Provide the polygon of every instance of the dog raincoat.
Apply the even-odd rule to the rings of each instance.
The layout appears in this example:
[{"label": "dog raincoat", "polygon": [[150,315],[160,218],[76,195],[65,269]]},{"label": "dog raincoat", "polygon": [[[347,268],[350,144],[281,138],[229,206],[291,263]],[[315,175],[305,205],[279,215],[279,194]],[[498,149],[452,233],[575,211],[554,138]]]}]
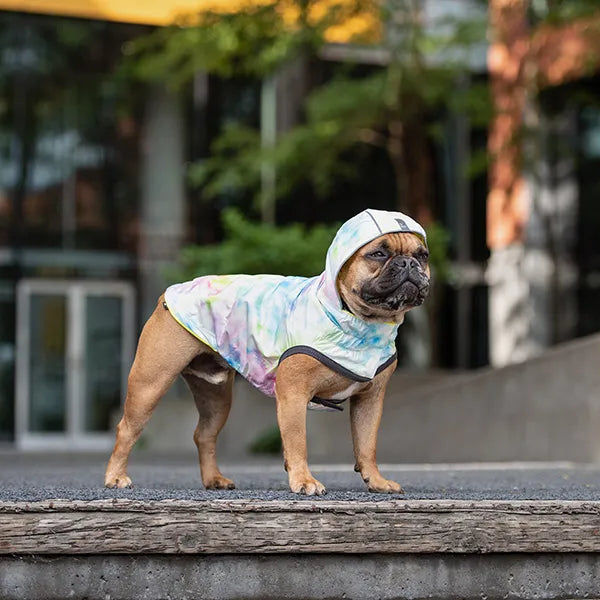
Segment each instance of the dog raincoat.
[{"label": "dog raincoat", "polygon": [[398,325],[391,323],[366,323],[344,308],[337,290],[336,278],[344,263],[360,248],[381,235],[394,232],[409,232],[417,234],[426,242],[425,230],[415,221],[402,213],[368,209],[356,215],[341,226],[328,250],[324,273],[311,278],[271,275],[233,275],[205,276],[169,287],[165,293],[166,306],[174,318],[187,330],[222,356],[227,363],[265,394],[274,396],[277,365],[288,356],[299,353],[310,355],[335,371],[355,381],[368,381],[396,359],[395,342]]}]

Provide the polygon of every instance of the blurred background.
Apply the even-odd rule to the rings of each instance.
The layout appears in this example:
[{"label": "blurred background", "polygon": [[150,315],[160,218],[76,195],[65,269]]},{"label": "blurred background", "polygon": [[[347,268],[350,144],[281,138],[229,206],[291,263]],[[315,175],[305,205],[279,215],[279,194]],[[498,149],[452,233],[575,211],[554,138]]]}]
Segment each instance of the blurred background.
[{"label": "blurred background", "polygon": [[[600,3],[596,0],[246,0],[94,0],[0,0],[0,441],[8,448],[36,450],[109,450],[137,337],[167,284],[207,273],[278,273],[311,276],[321,272],[327,247],[339,223],[367,207],[405,211],[428,228],[436,286],[426,307],[413,311],[398,335],[399,367],[389,391],[393,405],[382,434],[383,455],[391,460],[600,458],[594,428],[600,421],[592,383],[577,395],[577,385],[596,373],[596,346],[568,345],[547,355],[549,347],[600,331]],[[221,444],[226,457],[278,450],[274,405],[240,380],[234,410]],[[161,405],[139,445],[152,450],[191,449],[195,407],[180,382]],[[348,447],[318,436],[348,423],[330,414],[315,416],[313,452],[320,458],[350,458]],[[574,409],[572,394],[586,401],[561,452],[553,454],[554,435],[545,418],[568,431],[567,417]],[[483,426],[497,407],[498,432]],[[413,401],[421,407],[420,421],[406,415]],[[586,371],[564,373],[569,360]]]}]

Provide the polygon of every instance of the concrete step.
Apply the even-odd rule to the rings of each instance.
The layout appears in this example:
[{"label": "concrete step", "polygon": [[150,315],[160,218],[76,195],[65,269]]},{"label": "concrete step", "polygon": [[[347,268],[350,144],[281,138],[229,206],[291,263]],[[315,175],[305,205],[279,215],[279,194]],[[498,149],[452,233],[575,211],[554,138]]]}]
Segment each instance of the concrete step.
[{"label": "concrete step", "polygon": [[600,567],[600,502],[534,502],[386,501],[365,503],[309,500],[290,502],[219,500],[208,502],[172,501],[144,502],[122,499],[85,502],[63,501],[0,504],[0,591],[4,600],[81,598],[154,600],[168,598],[225,600],[285,598],[413,599],[418,598],[584,598],[600,593],[600,582],[597,577]]},{"label": "concrete step", "polygon": [[600,597],[600,502],[549,501],[403,501],[357,502],[317,500],[286,501],[242,500],[187,501],[177,500],[147,501],[118,499],[90,501],[56,501],[0,503],[0,596],[5,600],[121,599],[152,600],[179,598],[191,600],[348,599],[414,600],[420,598],[461,599],[468,598],[575,599]]},{"label": "concrete step", "polygon": [[350,465],[315,465],[314,474],[329,487],[327,496],[302,499],[288,492],[280,462],[223,466],[223,471],[238,483],[237,490],[207,491],[201,488],[194,454],[181,458],[139,454],[132,457],[130,471],[136,487],[124,490],[107,490],[101,485],[105,457],[97,455],[41,454],[0,453],[0,599],[5,600],[61,600],[68,598],[95,600],[193,600],[356,599],[415,600],[419,598],[560,599],[600,598],[600,465],[556,464],[382,465],[383,474],[403,483],[406,495],[369,495]]},{"label": "concrete step", "polygon": [[572,600],[600,598],[600,560],[597,553],[545,554],[380,554],[291,554],[165,555],[157,554],[17,556],[0,558],[0,588],[4,600],[192,600],[419,600],[426,598],[441,600]]}]

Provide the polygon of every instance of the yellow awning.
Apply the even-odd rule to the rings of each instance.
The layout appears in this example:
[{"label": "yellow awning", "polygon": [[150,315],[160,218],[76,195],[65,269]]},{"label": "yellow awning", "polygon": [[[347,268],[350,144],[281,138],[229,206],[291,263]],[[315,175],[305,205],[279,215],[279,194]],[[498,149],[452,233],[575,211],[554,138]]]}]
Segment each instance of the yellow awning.
[{"label": "yellow awning", "polygon": [[[224,12],[232,12],[250,4],[258,4],[268,0],[0,0],[0,11],[3,10],[84,18],[117,22],[164,26],[174,23],[179,17],[207,10],[220,10]],[[331,28],[327,36],[331,42],[347,42],[356,36],[371,38],[377,37],[379,25],[376,15],[370,11],[366,11],[359,15],[355,15],[347,19],[344,24]],[[349,0],[323,0],[319,3],[315,3],[315,13],[318,13],[329,5],[338,2],[344,3]]]},{"label": "yellow awning", "polygon": [[[0,9],[51,15],[76,17],[119,22],[153,25],[167,25],[171,23],[180,15],[186,13],[192,13],[206,7],[209,3],[196,0],[85,0],[0,0]],[[220,5],[231,10],[231,4],[240,4],[231,1],[223,0],[219,2],[210,2],[210,8]]]}]

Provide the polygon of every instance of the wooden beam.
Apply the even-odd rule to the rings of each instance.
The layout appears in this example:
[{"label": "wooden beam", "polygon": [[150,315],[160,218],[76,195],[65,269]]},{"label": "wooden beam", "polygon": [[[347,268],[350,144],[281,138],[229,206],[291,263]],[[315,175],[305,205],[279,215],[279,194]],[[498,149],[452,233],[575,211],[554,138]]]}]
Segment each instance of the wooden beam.
[{"label": "wooden beam", "polygon": [[116,499],[85,502],[57,500],[33,503],[15,502],[0,503],[0,554],[187,554],[256,553],[480,553],[513,552],[600,552],[600,502],[555,501],[401,501],[358,502],[317,500],[283,501],[216,500],[212,501],[144,501]]}]

